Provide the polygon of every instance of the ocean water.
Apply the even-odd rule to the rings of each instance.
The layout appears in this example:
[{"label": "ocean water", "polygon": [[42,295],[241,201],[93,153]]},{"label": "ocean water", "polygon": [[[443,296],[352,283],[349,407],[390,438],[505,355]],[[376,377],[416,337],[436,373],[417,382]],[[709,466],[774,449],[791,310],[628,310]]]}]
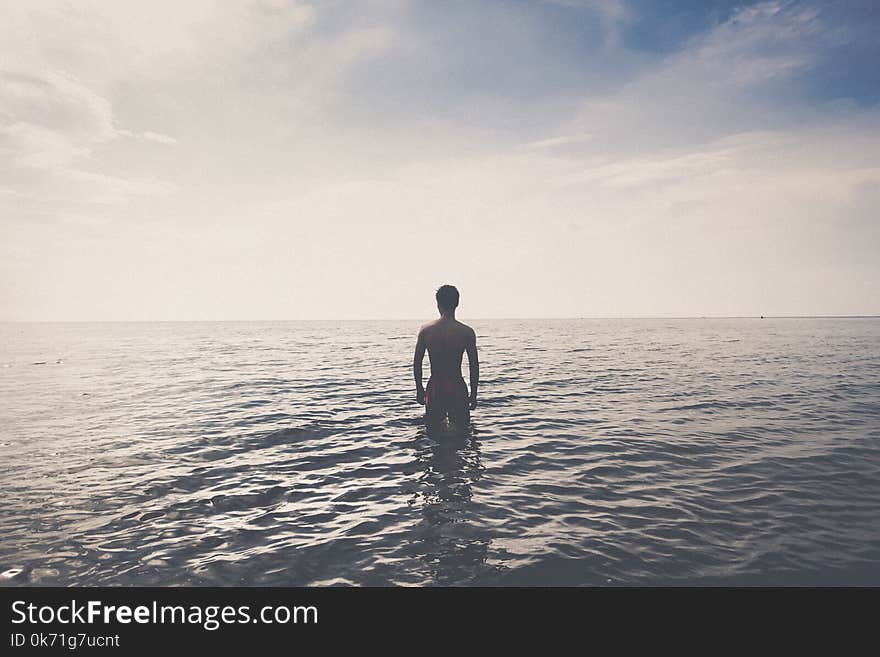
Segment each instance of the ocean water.
[{"label": "ocean water", "polygon": [[410,378],[416,322],[136,323],[0,324],[0,583],[7,585],[390,585],[880,584],[880,319],[749,319],[476,321],[483,383],[470,437],[437,440],[426,434]]}]

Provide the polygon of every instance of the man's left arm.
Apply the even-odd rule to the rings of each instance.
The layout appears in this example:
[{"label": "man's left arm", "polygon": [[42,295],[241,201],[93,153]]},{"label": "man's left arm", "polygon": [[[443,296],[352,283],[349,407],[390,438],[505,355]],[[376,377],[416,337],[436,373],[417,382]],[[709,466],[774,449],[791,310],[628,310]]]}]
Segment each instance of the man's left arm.
[{"label": "man's left arm", "polygon": [[477,392],[479,380],[479,362],[476,344],[476,337],[475,333],[472,329],[469,336],[466,349],[468,358],[470,377],[470,401],[469,405],[472,410],[476,408],[477,402]]}]

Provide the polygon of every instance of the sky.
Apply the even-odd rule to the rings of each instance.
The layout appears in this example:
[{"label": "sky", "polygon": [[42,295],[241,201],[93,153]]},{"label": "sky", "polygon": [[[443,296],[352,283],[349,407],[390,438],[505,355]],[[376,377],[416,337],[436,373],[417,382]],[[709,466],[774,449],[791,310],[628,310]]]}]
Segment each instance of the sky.
[{"label": "sky", "polygon": [[0,320],[236,320],[428,318],[435,314],[433,291],[444,282],[460,287],[462,318],[532,317],[829,315],[880,314],[880,5],[873,1],[654,2],[646,0],[446,1],[130,0],[0,0]]}]

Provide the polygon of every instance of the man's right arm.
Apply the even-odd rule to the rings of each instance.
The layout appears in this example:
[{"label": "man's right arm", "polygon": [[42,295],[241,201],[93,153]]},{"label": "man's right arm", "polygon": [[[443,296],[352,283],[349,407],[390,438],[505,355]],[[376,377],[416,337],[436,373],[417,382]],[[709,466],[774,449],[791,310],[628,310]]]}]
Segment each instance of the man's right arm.
[{"label": "man's right arm", "polygon": [[413,365],[413,374],[416,386],[417,398],[418,403],[425,404],[425,392],[423,384],[423,373],[422,369],[424,356],[426,349],[426,345],[424,337],[424,331],[422,328],[418,335],[414,356]]}]

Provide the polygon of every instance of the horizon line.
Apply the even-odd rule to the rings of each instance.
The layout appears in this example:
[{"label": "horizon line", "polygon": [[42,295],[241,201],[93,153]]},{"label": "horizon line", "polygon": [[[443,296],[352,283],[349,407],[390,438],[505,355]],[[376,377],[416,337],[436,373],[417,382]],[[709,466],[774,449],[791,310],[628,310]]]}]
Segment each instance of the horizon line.
[{"label": "horizon line", "polygon": [[[577,320],[647,320],[754,319],[879,319],[880,314],[843,314],[815,315],[806,314],[802,315],[592,315],[570,316],[494,317],[466,317],[467,321],[554,321]],[[323,322],[376,322],[431,321],[423,317],[359,318],[341,318],[257,319],[0,319],[0,323],[9,324],[62,323],[242,323]]]}]

